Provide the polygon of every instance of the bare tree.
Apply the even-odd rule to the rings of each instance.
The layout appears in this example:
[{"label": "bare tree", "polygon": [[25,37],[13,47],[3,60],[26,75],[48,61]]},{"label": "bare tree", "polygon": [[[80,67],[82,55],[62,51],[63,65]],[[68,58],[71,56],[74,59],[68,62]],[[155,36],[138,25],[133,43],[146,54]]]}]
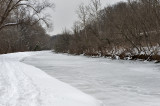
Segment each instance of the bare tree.
[{"label": "bare tree", "polygon": [[91,0],[91,2],[89,6],[90,16],[90,20],[91,22],[95,22],[97,30],[98,30],[98,34],[100,30],[99,20],[99,17],[100,13],[99,15],[101,8],[101,0]]},{"label": "bare tree", "polygon": [[87,39],[88,38],[86,30],[87,23],[89,16],[89,7],[83,4],[82,4],[80,5],[79,6],[77,12],[79,18],[79,22],[80,24],[81,30],[84,30],[85,34],[85,38]]},{"label": "bare tree", "polygon": [[[15,26],[20,24],[27,18],[34,19],[34,22],[32,23],[36,23],[40,21],[41,20],[47,24],[48,25],[45,19],[46,18],[42,16],[41,13],[43,10],[49,7],[53,7],[53,4],[49,3],[45,0],[45,1],[42,2],[44,3],[38,3],[38,4],[34,2],[35,3],[31,3],[34,1],[30,0],[32,1],[26,0],[1,0],[0,3],[0,30],[1,30],[6,27],[9,26]],[[29,17],[24,17],[24,12],[27,16],[31,16]],[[10,20],[11,17],[15,19]]]},{"label": "bare tree", "polygon": [[[88,55],[95,55],[108,56],[112,55],[113,58],[114,56],[115,55],[119,55],[123,60],[126,56],[130,56],[134,59],[135,58],[146,59],[148,60],[152,58],[159,58],[159,56],[157,56],[158,51],[157,44],[159,47],[160,43],[160,15],[159,17],[160,11],[160,0],[128,0],[128,2],[120,2],[116,4],[107,7],[103,9],[101,9],[101,5],[100,0],[91,0],[91,2],[89,6],[85,6],[84,4],[80,5],[78,13],[79,17],[79,18],[78,22],[81,24],[76,22],[73,27],[74,31],[73,37],[68,41],[70,45],[67,50],[65,47],[65,51],[71,51],[71,53],[80,54],[82,53]],[[63,40],[60,41],[64,42]]]},{"label": "bare tree", "polygon": [[[45,0],[40,1],[36,0],[0,0],[0,45],[0,53],[4,53],[20,51],[31,50],[36,50],[37,48],[38,47],[42,49],[47,48],[49,47],[47,43],[45,42],[49,42],[49,37],[46,33],[45,29],[41,26],[44,22],[45,24],[48,28],[50,24],[48,21],[48,15],[44,15],[43,12],[46,8],[52,8],[55,6]],[[12,26],[17,26],[15,27],[10,27]]]}]

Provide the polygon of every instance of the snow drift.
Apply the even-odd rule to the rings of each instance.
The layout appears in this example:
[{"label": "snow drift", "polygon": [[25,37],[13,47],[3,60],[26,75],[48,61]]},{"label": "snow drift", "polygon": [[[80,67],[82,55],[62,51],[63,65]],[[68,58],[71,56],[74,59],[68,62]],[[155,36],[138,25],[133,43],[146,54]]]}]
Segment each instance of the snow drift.
[{"label": "snow drift", "polygon": [[26,64],[20,62],[20,60],[24,59],[26,57],[30,56],[37,55],[40,53],[45,53],[49,51],[44,51],[42,52],[33,52],[15,53],[0,55],[0,106],[102,106],[101,102],[75,88],[71,87],[71,86],[56,79],[48,75],[39,69],[34,67],[30,65],[26,65]]}]

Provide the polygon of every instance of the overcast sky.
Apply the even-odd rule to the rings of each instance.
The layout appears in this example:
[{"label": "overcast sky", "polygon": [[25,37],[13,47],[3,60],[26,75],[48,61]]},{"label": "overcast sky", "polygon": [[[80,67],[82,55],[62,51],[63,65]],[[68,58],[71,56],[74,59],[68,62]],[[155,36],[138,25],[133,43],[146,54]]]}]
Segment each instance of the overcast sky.
[{"label": "overcast sky", "polygon": [[[77,15],[75,11],[77,10],[78,6],[82,3],[88,4],[90,0],[53,0],[55,5],[55,7],[54,11],[49,11],[50,15],[52,15],[53,18],[52,23],[53,21],[54,30],[51,32],[48,33],[51,35],[55,35],[61,33],[63,29],[68,28],[66,29],[71,29],[73,25],[73,24],[77,19]],[[101,0],[102,6],[106,6],[112,4],[113,4],[120,1],[127,1],[125,0]]]}]

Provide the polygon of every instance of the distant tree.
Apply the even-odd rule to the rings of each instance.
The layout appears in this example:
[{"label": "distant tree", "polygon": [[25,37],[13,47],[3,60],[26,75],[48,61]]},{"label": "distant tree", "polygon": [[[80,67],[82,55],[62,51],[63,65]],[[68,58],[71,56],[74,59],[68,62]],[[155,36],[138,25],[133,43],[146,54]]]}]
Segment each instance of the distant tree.
[{"label": "distant tree", "polygon": [[[130,56],[134,58],[149,59],[154,57],[158,58],[157,54],[159,49],[160,41],[160,4],[160,0],[129,0],[126,2],[120,2],[113,5],[108,6],[101,10],[101,5],[100,0],[91,0],[91,3],[88,5],[81,4],[78,9],[77,13],[78,13],[79,20],[76,21],[73,27],[73,34],[69,34],[71,39],[67,40],[69,46],[62,48],[65,43],[66,46],[65,40],[60,40],[61,47],[61,51],[65,50],[70,52],[68,53],[77,54],[83,54],[95,56],[95,55],[102,56],[110,56],[115,57],[115,55],[119,55],[123,60],[126,56]],[[64,36],[60,38],[65,38],[65,34],[62,35]],[[60,39],[54,40],[56,41]]]},{"label": "distant tree", "polygon": [[89,16],[89,7],[83,4],[79,5],[77,12],[79,20],[79,24],[80,22],[79,26],[81,26],[78,28],[82,28],[79,30],[84,30],[84,35],[86,39],[88,38],[86,30],[87,23]]}]

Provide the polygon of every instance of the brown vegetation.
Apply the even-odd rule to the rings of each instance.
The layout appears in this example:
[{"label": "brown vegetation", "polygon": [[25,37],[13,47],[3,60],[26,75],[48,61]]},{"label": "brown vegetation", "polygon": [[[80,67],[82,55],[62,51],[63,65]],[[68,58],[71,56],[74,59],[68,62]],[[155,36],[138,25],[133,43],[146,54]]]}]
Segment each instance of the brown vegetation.
[{"label": "brown vegetation", "polygon": [[[91,4],[87,6],[83,5],[80,5],[78,13],[79,19],[74,25],[73,30],[74,34],[68,34],[67,36],[68,40],[64,40],[63,37],[66,38],[65,34],[61,34],[64,36],[57,36],[55,41],[54,47],[55,51],[60,52],[65,52],[75,54],[97,55],[102,56],[114,56],[116,55],[123,59],[126,57],[132,57],[132,59],[138,58],[142,59],[151,60],[160,60],[158,55],[159,51],[160,39],[160,0],[128,0],[128,2],[120,2],[114,5],[101,9],[99,0],[91,0]],[[64,48],[63,43],[65,46]]]},{"label": "brown vegetation", "polygon": [[49,28],[49,24],[47,22],[47,17],[42,15],[41,13],[44,9],[53,7],[53,4],[51,4],[44,0],[43,3],[39,3],[35,1],[37,0],[0,0],[0,53],[4,53],[21,51],[38,50],[45,49],[49,48],[49,45],[47,44],[50,38],[46,33],[45,29],[42,27],[42,23],[45,23]]}]

